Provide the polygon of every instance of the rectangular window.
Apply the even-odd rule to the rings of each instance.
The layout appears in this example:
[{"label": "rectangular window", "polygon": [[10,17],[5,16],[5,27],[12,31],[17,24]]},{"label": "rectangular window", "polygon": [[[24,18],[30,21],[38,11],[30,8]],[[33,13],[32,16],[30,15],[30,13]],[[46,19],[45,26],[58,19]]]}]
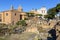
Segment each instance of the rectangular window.
[{"label": "rectangular window", "polygon": [[8,16],[8,13],[6,13],[6,16]]},{"label": "rectangular window", "polygon": [[15,15],[16,17],[16,12]]},{"label": "rectangular window", "polygon": [[43,9],[42,12],[43,14]]},{"label": "rectangular window", "polygon": [[45,14],[45,9],[44,12]]}]

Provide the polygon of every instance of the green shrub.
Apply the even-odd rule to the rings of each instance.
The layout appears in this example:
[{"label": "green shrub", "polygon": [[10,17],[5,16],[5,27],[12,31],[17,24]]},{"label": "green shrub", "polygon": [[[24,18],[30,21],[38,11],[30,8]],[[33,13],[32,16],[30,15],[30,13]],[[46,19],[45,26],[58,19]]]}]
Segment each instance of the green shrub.
[{"label": "green shrub", "polygon": [[0,38],[0,40],[5,40],[7,39]]},{"label": "green shrub", "polygon": [[16,23],[18,25],[26,26],[26,24],[25,20],[21,20]]},{"label": "green shrub", "polygon": [[36,14],[36,16],[42,16],[42,14]]}]

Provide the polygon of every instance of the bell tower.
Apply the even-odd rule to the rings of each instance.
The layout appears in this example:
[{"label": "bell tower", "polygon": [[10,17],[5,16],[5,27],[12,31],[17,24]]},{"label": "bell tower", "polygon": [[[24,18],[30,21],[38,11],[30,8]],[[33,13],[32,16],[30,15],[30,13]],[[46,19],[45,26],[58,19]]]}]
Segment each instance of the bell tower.
[{"label": "bell tower", "polygon": [[13,10],[14,8],[12,4],[10,10]]},{"label": "bell tower", "polygon": [[23,10],[21,6],[19,6],[18,9],[18,11],[22,12]]}]

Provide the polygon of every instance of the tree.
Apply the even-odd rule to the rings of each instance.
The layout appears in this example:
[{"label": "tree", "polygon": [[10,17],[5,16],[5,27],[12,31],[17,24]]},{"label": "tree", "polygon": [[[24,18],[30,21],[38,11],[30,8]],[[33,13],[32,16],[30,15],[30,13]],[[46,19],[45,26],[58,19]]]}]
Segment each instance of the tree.
[{"label": "tree", "polygon": [[48,10],[48,15],[53,18],[54,18],[57,13],[56,11],[56,7],[52,8]]},{"label": "tree", "polygon": [[47,11],[49,13],[47,14],[56,13],[56,7],[52,8]]},{"label": "tree", "polygon": [[44,18],[49,19],[53,19],[54,16],[50,15],[44,15]]},{"label": "tree", "polygon": [[44,18],[48,18],[49,16],[48,15],[44,15]]},{"label": "tree", "polygon": [[60,10],[60,3],[58,4],[57,4],[56,8],[58,13]]},{"label": "tree", "polygon": [[47,18],[53,18],[51,19],[55,18],[55,15],[58,14],[58,13],[60,9],[60,4],[57,4],[57,6],[52,8],[48,10],[48,13],[49,17]]}]

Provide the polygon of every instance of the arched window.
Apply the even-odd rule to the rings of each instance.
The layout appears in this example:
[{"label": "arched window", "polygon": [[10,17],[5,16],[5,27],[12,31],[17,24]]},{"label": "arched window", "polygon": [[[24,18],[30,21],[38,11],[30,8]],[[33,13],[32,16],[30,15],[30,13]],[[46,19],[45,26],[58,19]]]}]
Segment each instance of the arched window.
[{"label": "arched window", "polygon": [[42,12],[43,14],[43,9]]}]

